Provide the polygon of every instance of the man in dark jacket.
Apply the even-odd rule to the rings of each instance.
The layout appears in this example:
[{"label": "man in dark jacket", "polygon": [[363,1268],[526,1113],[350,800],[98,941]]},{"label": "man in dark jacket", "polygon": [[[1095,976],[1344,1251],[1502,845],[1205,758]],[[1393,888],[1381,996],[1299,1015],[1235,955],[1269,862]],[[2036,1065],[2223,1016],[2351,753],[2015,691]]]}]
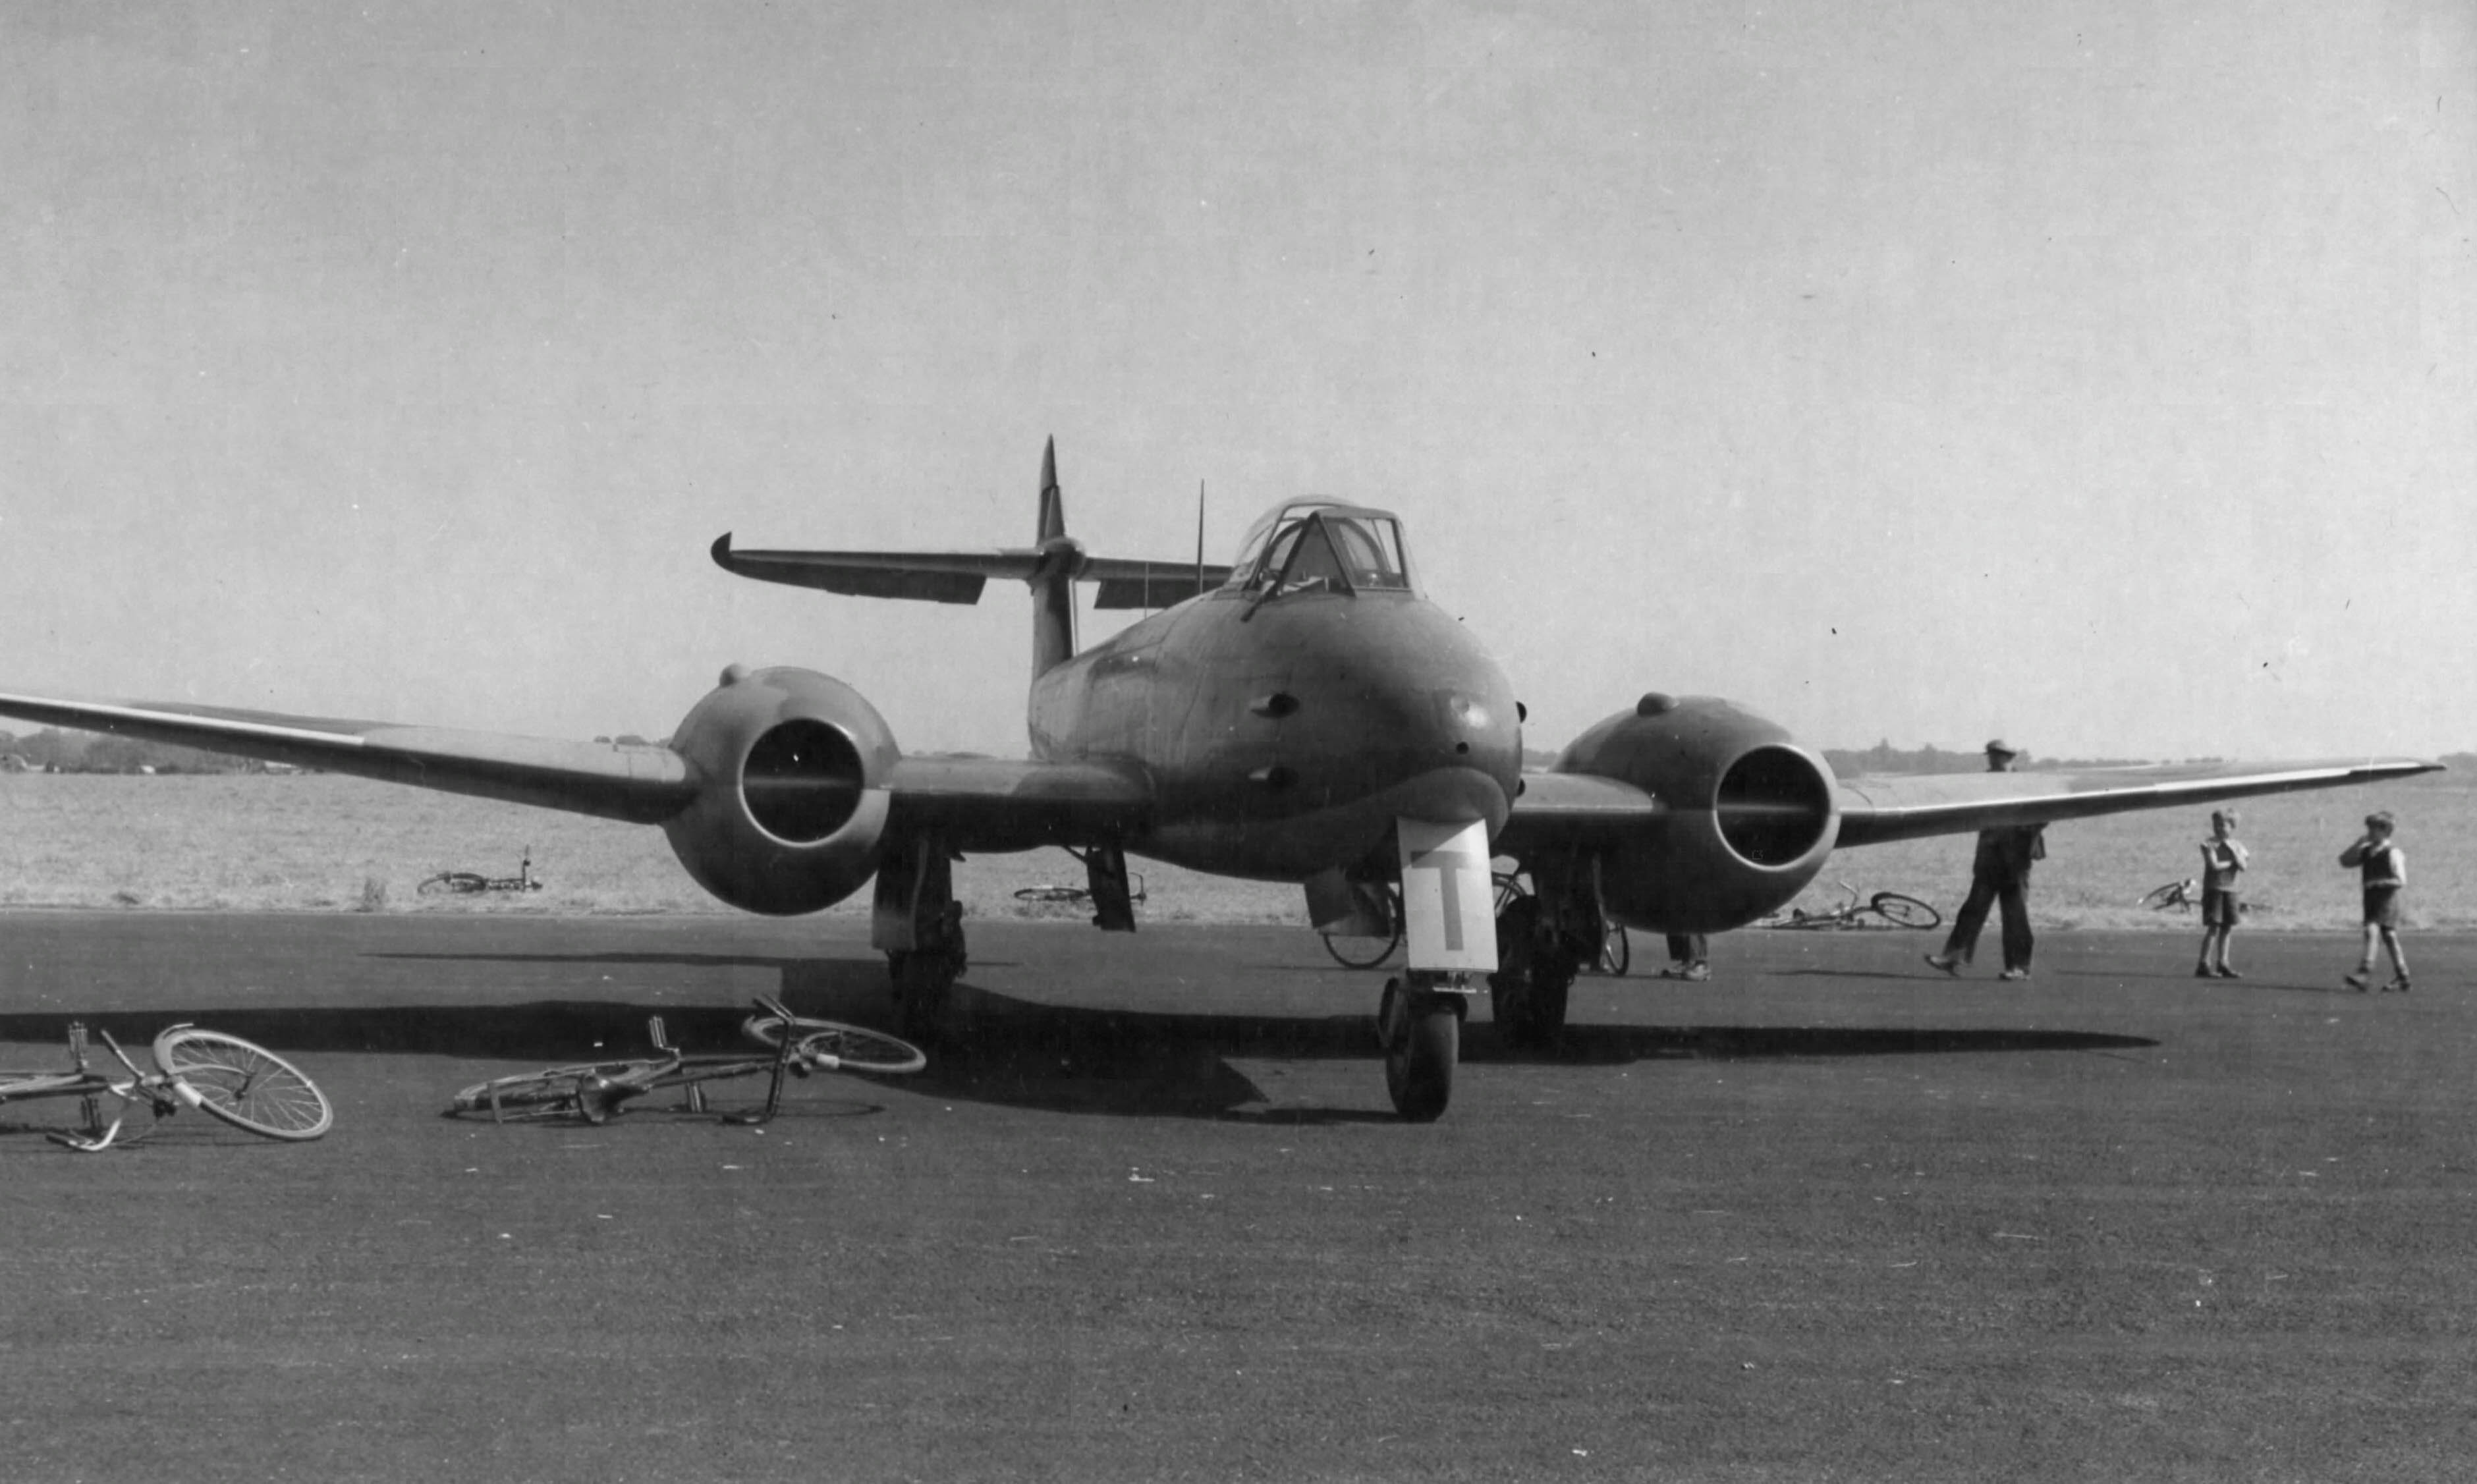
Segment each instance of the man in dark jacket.
[{"label": "man in dark jacket", "polygon": [[[2001,935],[2005,966],[1998,978],[2016,981],[2029,978],[2034,941],[2026,904],[2026,892],[2033,863],[2044,857],[2043,824],[1989,829],[1980,832],[1973,860],[1972,884],[1942,952],[1926,955],[1928,964],[1952,976],[1973,956],[1975,943],[1991,906],[2001,903]],[[1986,744],[1989,772],[2011,772],[2019,753],[2000,738]]]}]

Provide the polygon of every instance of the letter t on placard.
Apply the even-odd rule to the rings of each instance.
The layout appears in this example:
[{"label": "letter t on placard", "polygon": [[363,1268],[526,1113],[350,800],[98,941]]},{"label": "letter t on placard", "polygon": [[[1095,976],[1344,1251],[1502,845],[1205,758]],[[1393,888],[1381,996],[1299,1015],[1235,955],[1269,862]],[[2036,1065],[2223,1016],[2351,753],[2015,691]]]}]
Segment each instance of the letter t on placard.
[{"label": "letter t on placard", "polygon": [[1423,970],[1493,972],[1498,966],[1494,931],[1492,883],[1485,822],[1441,823],[1401,818],[1396,821],[1410,968]]}]

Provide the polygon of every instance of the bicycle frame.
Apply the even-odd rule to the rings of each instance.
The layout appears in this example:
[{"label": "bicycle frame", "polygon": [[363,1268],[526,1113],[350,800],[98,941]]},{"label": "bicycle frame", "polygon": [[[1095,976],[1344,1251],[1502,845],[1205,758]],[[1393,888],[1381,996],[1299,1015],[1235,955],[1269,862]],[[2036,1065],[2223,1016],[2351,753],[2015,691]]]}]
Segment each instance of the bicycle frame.
[{"label": "bicycle frame", "polygon": [[[141,1072],[108,1031],[95,1032],[130,1075],[127,1080],[116,1080],[89,1065],[88,1033],[84,1024],[72,1021],[66,1032],[73,1068],[65,1073],[24,1072],[0,1074],[0,1078],[18,1077],[26,1080],[13,1088],[0,1081],[0,1103],[74,1096],[80,1099],[83,1135],[48,1129],[45,1137],[65,1147],[92,1152],[111,1147],[118,1137],[129,1104],[144,1101],[159,1122],[194,1098],[169,1074]],[[108,1094],[119,1100],[122,1111],[106,1125],[99,1100]]]},{"label": "bicycle frame", "polygon": [[[809,1076],[818,1065],[799,1050],[798,1038],[787,1031],[773,1051],[763,1055],[721,1053],[690,1055],[670,1045],[662,1016],[648,1018],[648,1033],[653,1049],[666,1058],[626,1077],[603,1078],[588,1068],[579,1070],[575,1111],[591,1124],[600,1125],[631,1099],[675,1085],[686,1092],[680,1111],[709,1114],[703,1083],[766,1073],[769,1077],[764,1101],[758,1112],[715,1114],[725,1123],[743,1125],[763,1125],[779,1113],[787,1075]],[[787,1027],[796,1019],[777,999],[761,995],[755,1002],[767,1014],[780,1017]],[[498,1086],[492,1083],[488,1101],[493,1123],[508,1123],[512,1115],[501,1103]]]}]

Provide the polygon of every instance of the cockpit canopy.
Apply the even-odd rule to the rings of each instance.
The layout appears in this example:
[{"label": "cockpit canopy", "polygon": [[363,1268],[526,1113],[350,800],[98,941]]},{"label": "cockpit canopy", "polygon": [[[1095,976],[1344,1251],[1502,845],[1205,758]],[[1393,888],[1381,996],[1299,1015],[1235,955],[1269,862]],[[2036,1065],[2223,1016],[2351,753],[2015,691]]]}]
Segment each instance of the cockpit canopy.
[{"label": "cockpit canopy", "polygon": [[1308,498],[1284,502],[1256,520],[1243,537],[1227,589],[1264,595],[1308,590],[1345,592],[1417,591],[1397,518],[1391,513],[1326,499]]}]

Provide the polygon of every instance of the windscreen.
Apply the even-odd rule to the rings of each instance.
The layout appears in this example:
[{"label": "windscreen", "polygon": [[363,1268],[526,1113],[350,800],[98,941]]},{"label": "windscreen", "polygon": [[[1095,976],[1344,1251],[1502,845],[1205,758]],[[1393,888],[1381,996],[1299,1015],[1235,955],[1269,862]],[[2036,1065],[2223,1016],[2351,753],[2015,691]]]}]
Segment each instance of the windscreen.
[{"label": "windscreen", "polygon": [[1412,585],[1398,522],[1390,515],[1326,505],[1295,504],[1273,511],[1251,528],[1233,571],[1230,587],[1252,591],[1342,590],[1353,591],[1411,590]]}]

